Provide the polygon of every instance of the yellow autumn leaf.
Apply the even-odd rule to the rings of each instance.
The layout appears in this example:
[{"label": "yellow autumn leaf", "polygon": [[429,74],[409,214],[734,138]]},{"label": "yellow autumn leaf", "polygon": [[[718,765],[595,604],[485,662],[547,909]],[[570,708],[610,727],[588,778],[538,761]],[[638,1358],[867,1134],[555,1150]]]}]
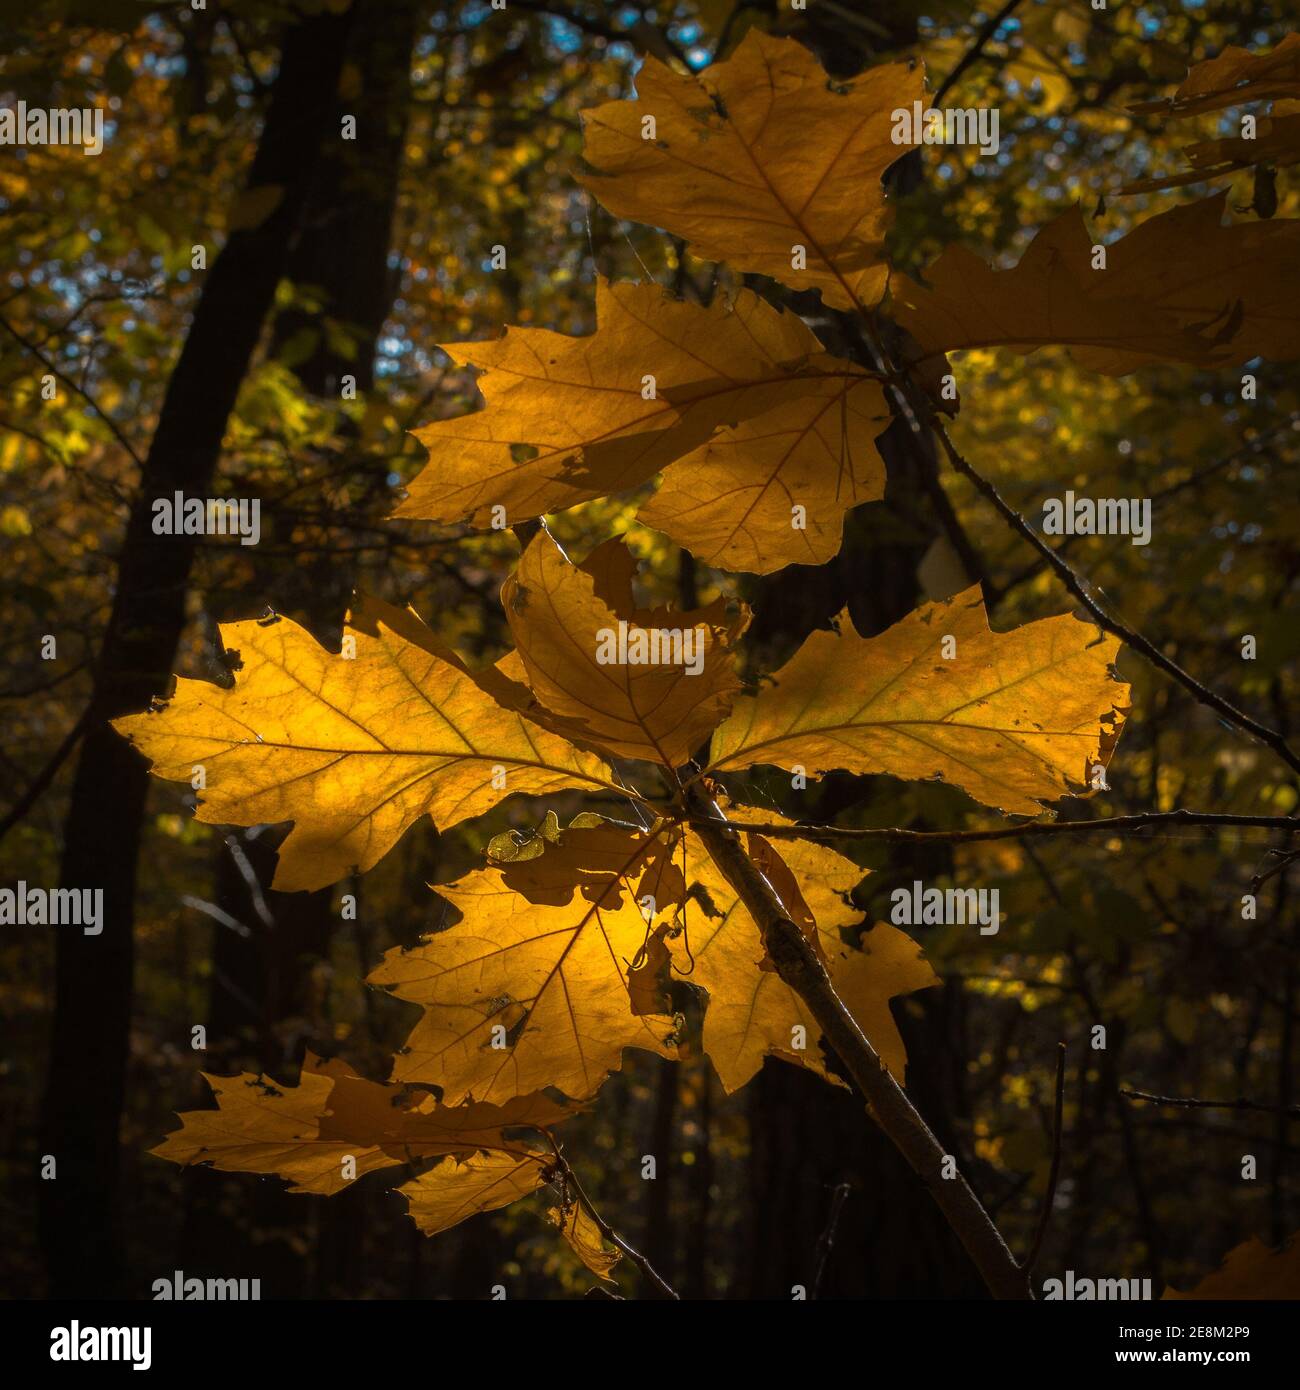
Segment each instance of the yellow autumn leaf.
[{"label": "yellow autumn leaf", "polygon": [[[797,315],[774,308],[746,289],[704,307],[672,298],[654,284],[614,284],[597,282],[597,330],[586,338],[512,327],[498,340],[444,346],[457,361],[480,369],[485,409],[415,430],[430,463],[411,483],[397,515],[486,526],[504,518],[512,524],[640,486],[665,469],[663,493],[641,516],[711,564],[762,572],[796,561],[813,563],[836,552],[844,508],[883,496],[884,470],[873,441],[889,421],[879,383],[854,364],[829,356]],[[806,508],[807,528],[792,527],[791,501]]]},{"label": "yellow autumn leaf", "polygon": [[[548,857],[479,870],[436,888],[462,915],[462,920],[430,937],[414,950],[391,950],[368,980],[425,1009],[394,1065],[394,1080],[438,1086],[449,1105],[468,1099],[495,1103],[550,1086],[576,1100],[591,1096],[610,1072],[620,1067],[624,1048],[635,1047],[674,1057],[674,1020],[665,1013],[635,1013],[628,976],[642,952],[650,926],[636,898],[638,884],[668,831],[628,832],[624,858],[603,882],[592,876],[582,892],[575,881],[557,905],[557,881],[547,879],[536,903],[525,895],[535,867]],[[580,843],[583,831],[567,831],[564,839]]]},{"label": "yellow autumn leaf", "polygon": [[428,813],[440,827],[482,814],[513,793],[540,794],[574,786],[615,789],[600,758],[577,749],[507,707],[514,694],[494,671],[472,673],[411,614],[364,597],[350,617],[344,640],[355,644],[355,656],[334,655],[290,619],[223,624],[223,645],[240,658],[233,689],[198,680],[180,679],[171,698],[147,713],[118,719],[113,726],[136,744],[163,778],[191,783],[202,768],[197,818],[215,824],[295,823],[280,852],[274,887],[286,891],[318,888],[376,864],[416,820]]},{"label": "yellow autumn leaf", "polygon": [[[200,1163],[225,1171],[273,1173],[289,1181],[291,1191],[330,1195],[370,1172],[438,1154],[471,1154],[483,1148],[517,1147],[504,1132],[517,1127],[546,1128],[568,1117],[569,1109],[537,1093],[513,1098],[504,1106],[438,1104],[429,1096],[406,1102],[400,1087],[365,1080],[340,1060],[323,1061],[308,1052],[298,1085],[289,1086],[249,1073],[228,1077],[206,1075],[218,1108],[182,1113],[182,1125],[151,1152],[183,1166]],[[353,1161],[345,1177],[345,1159]]]},{"label": "yellow autumn leaf", "polygon": [[549,1219],[558,1229],[571,1248],[587,1269],[601,1278],[608,1279],[611,1271],[621,1257],[621,1252],[606,1243],[599,1226],[589,1209],[577,1198],[562,1206],[550,1208],[547,1214]]},{"label": "yellow autumn leaf", "polygon": [[[862,638],[853,631],[847,613],[841,616],[839,633],[816,632],[756,696],[738,698],[733,713],[714,735],[709,772],[734,772],[756,763],[801,768],[814,775],[837,769],[917,780],[937,777],[961,788],[981,803],[1019,814],[1040,815],[1043,802],[1086,793],[1094,766],[1108,763],[1128,707],[1128,687],[1110,675],[1119,643],[1069,616],[1044,619],[1004,634],[991,631],[978,587],[945,602],[926,605],[876,637]],[[946,637],[952,639],[950,660],[942,654]]]},{"label": "yellow autumn leaf", "polygon": [[[688,841],[688,901],[686,911],[689,945],[695,964],[688,980],[708,993],[702,1043],[727,1093],[741,1089],[756,1073],[767,1055],[803,1066],[835,1084],[844,1084],[826,1069],[819,1028],[803,1000],[763,961],[764,950],[757,925],[711,860],[692,839]],[[939,983],[917,943],[895,927],[878,923],[863,935],[856,947],[844,944],[839,929],[860,923],[862,915],[845,900],[865,872],[833,850],[805,841],[783,842],[779,851],[758,835],[748,834],[746,848],[777,891],[791,917],[816,943],[837,992],[894,1078],[903,1084],[906,1052],[889,1007],[889,999]]]},{"label": "yellow autumn leaf", "polygon": [[428,1235],[439,1233],[480,1212],[496,1210],[532,1193],[550,1181],[551,1156],[546,1151],[530,1150],[521,1146],[518,1151],[477,1154],[464,1159],[449,1156],[424,1173],[397,1189],[408,1201],[410,1215],[422,1233]]},{"label": "yellow autumn leaf", "polygon": [[818,289],[827,305],[842,309],[868,308],[879,301],[889,275],[882,248],[890,217],[880,177],[910,146],[894,143],[892,113],[922,99],[923,70],[903,63],[880,65],[843,84],[831,80],[811,52],[790,39],[772,37],[752,28],[730,58],[693,75],[679,74],[650,57],[637,74],[637,100],[610,102],[584,113],[584,154],[592,170],[582,182],[614,215],[660,227],[687,240],[696,255],[771,277],[796,290]]},{"label": "yellow autumn leaf", "polygon": [[[735,571],[765,574],[789,564],[817,565],[832,559],[840,549],[845,511],[861,503],[883,497],[886,471],[875,442],[889,423],[889,411],[878,383],[845,370],[834,358],[813,359],[805,374],[800,395],[735,426],[725,427],[666,472],[661,488],[638,512],[638,521],[662,531],[709,565]],[[811,368],[821,361],[828,373],[817,377]]]},{"label": "yellow autumn leaf", "polygon": [[535,536],[502,590],[502,599],[528,685],[561,730],[613,754],[676,768],[686,762],[727,714],[740,683],[734,669],[733,646],[747,619],[744,614],[729,620],[724,599],[694,611],[636,609],[628,578],[597,594],[597,581],[588,570],[570,563],[547,532]]}]

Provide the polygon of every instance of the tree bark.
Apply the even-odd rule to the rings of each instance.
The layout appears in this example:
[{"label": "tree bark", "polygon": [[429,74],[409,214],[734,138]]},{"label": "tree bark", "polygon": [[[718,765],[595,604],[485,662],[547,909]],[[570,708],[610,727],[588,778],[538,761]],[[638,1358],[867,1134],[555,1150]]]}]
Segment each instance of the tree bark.
[{"label": "tree bark", "polygon": [[123,1260],[119,1191],[119,1125],[124,1101],[132,1004],[134,893],[147,784],[145,764],[106,721],[146,707],[167,681],[185,621],[188,582],[195,554],[194,537],[154,535],[153,503],[158,497],[207,495],[218,459],[224,432],[283,272],[317,152],[331,133],[328,126],[352,15],[326,13],[304,19],[289,29],[247,188],[282,190],[272,213],[256,226],[234,231],[211,267],[178,361],[171,374],[120,554],[113,606],[98,658],[90,731],[80,752],[65,829],[60,882],[65,887],[104,889],[103,931],[97,937],[59,935],[56,946],[55,1000],[43,1120],[44,1150],[57,1160],[57,1179],[40,1185],[40,1224],[51,1297],[109,1297],[131,1293]]},{"label": "tree bark", "polygon": [[[305,392],[338,400],[343,374],[354,375],[359,397],[372,388],[378,341],[398,284],[389,263],[410,102],[410,66],[415,33],[416,0],[357,0],[345,61],[352,79],[335,103],[334,119],[356,116],[356,139],[329,143],[316,165],[285,274],[294,286],[312,292],[311,309],[289,308],[275,318],[270,351],[273,356],[305,337],[315,345],[292,369]],[[260,828],[231,831],[246,860],[241,873],[228,844],[218,851],[214,896],[223,910],[252,929],[247,938],[220,927],[214,929],[208,1066],[227,1073],[251,1065],[288,1080],[294,1074],[306,1047],[329,1054],[334,1042],[312,986],[314,968],[328,955],[335,925],[335,889],[283,894],[271,888],[280,836]],[[357,1188],[316,1211],[274,1185],[249,1181],[243,1211],[251,1229],[244,1251],[219,1205],[216,1186],[194,1194],[187,1242],[197,1259],[257,1259],[267,1288],[282,1296],[360,1296],[363,1214],[377,1195]],[[354,574],[323,546],[303,564],[250,552],[248,581],[223,603],[220,617],[243,618],[269,607],[298,617],[322,641],[334,641],[349,598]],[[295,520],[269,501],[263,505],[263,535],[289,542]],[[369,499],[387,504],[386,464],[359,477]],[[308,1264],[299,1252],[314,1237],[318,1246],[315,1286],[306,1283]],[[350,352],[327,329],[327,320],[346,329]]]}]

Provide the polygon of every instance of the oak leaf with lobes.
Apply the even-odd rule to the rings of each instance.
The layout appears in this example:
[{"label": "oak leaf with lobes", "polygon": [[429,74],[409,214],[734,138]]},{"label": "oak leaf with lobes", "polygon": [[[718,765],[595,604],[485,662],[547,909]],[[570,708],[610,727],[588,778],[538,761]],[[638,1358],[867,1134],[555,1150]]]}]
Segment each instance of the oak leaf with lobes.
[{"label": "oak leaf with lobes", "polygon": [[[628,554],[621,542],[606,543],[588,561],[602,572],[601,583],[588,567],[572,565],[545,530],[532,540],[501,594],[527,684],[559,730],[567,730],[615,756],[654,762],[671,769],[684,764],[724,718],[741,683],[734,670],[734,643],[748,622],[745,610],[729,621],[724,599],[696,611],[637,609],[628,572],[615,577],[606,564],[611,555]],[[617,660],[620,622],[624,633],[679,634],[645,653],[647,660]]]},{"label": "oak leaf with lobes", "polygon": [[[423,814],[442,827],[486,812],[511,793],[543,794],[577,786],[618,790],[601,759],[544,730],[510,706],[519,696],[494,670],[473,673],[412,614],[370,598],[359,599],[344,634],[356,644],[354,657],[332,654],[290,619],[222,624],[223,644],[240,656],[232,689],[182,677],[171,697],[149,712],[113,721],[153,763],[155,775],[190,784],[197,767],[205,772],[196,816],[207,823],[246,825],[292,821],[295,826],[282,845],[273,887],[283,891],[315,889],[376,864]],[[505,789],[493,768],[505,769]]]},{"label": "oak leaf with lobes", "polygon": [[[289,1192],[332,1195],[372,1172],[443,1155],[440,1162],[397,1189],[407,1199],[411,1217],[426,1235],[441,1231],[480,1211],[498,1208],[556,1181],[555,1157],[541,1138],[574,1111],[540,1094],[520,1095],[501,1107],[481,1104],[452,1106],[363,1078],[339,1059],[325,1061],[307,1052],[297,1086],[287,1086],[248,1073],[231,1077],[206,1076],[218,1108],[181,1114],[182,1125],[151,1152],[181,1165],[206,1164],[225,1171],[274,1174],[290,1182]],[[605,1248],[594,1219],[575,1194],[565,1193],[560,1233],[591,1270],[605,1278],[619,1255]]]},{"label": "oak leaf with lobes", "polygon": [[[732,1093],[748,1083],[769,1054],[807,1068],[841,1085],[826,1066],[819,1028],[803,1000],[764,961],[759,929],[731,886],[692,839],[687,844],[689,946],[695,963],[688,980],[708,994],[702,1041],[725,1089]],[[852,946],[844,943],[840,929],[857,926],[863,915],[851,906],[847,896],[865,872],[839,853],[812,843],[794,840],[777,849],[759,835],[747,835],[747,850],[774,888],[791,918],[814,944],[839,995],[892,1075],[902,1085],[907,1056],[889,1008],[889,999],[940,983],[916,942],[893,926],[876,924]],[[795,1027],[803,1028],[802,1048],[796,1041]]]},{"label": "oak leaf with lobes", "polygon": [[343,1159],[350,1155],[355,1161],[355,1176],[431,1156],[494,1150],[510,1152],[522,1147],[507,1135],[516,1128],[545,1129],[569,1117],[572,1109],[538,1094],[516,1096],[506,1106],[438,1104],[431,1096],[409,1096],[401,1087],[366,1080],[340,1060],[323,1061],[308,1051],[297,1086],[286,1086],[248,1073],[231,1077],[205,1075],[219,1108],[182,1113],[182,1126],[152,1151],[184,1166],[201,1162],[222,1170],[273,1173],[289,1181],[291,1191],[333,1194],[356,1179],[343,1176]]},{"label": "oak leaf with lobes", "polygon": [[[686,239],[696,255],[769,276],[794,290],[818,289],[826,305],[845,310],[870,308],[879,301],[889,275],[882,245],[890,218],[880,177],[911,147],[893,142],[892,112],[922,99],[924,72],[903,62],[877,66],[842,84],[831,80],[810,51],[794,41],[750,30],[731,57],[694,75],[679,74],[650,57],[636,75],[637,100],[612,102],[584,113],[584,155],[592,170],[582,183],[614,215],[653,225]],[[795,264],[796,247],[803,247],[805,266]]]},{"label": "oak leaf with lobes", "polygon": [[[815,632],[757,695],[738,699],[733,713],[713,737],[709,772],[715,775],[762,763],[819,774],[837,769],[917,780],[939,778],[961,788],[979,802],[1009,812],[1038,815],[1044,802],[1087,792],[1093,767],[1108,764],[1127,712],[1129,687],[1111,676],[1119,642],[1068,615],[1040,620],[1005,634],[991,631],[978,586],[946,602],[926,605],[873,639],[856,635],[845,612],[838,633]],[[944,638],[953,640],[951,660],[943,656]]]},{"label": "oak leaf with lobes", "polygon": [[[477,870],[435,889],[461,913],[461,920],[410,950],[390,950],[368,981],[425,1010],[393,1065],[395,1080],[438,1086],[449,1104],[470,1099],[497,1104],[545,1087],[555,1087],[574,1099],[587,1099],[621,1063],[623,1050],[632,1046],[673,1058],[675,1023],[662,988],[646,990],[641,979],[634,1002],[632,973],[652,927],[639,899],[664,897],[660,882],[673,868],[662,843],[668,832],[611,829],[567,829],[560,844],[535,859]],[[658,996],[658,1012],[646,1012],[648,997]]]},{"label": "oak leaf with lobes", "polygon": [[[673,299],[657,286],[597,280],[595,332],[585,338],[514,326],[496,341],[444,345],[456,361],[478,368],[486,405],[477,412],[429,424],[413,432],[428,451],[428,465],[410,484],[396,515],[449,523],[468,521],[482,529],[503,514],[512,524],[642,486],[663,470],[661,490],[641,511],[639,519],[665,532],[710,565],[762,573],[793,562],[820,563],[837,553],[845,509],[883,496],[885,470],[874,441],[890,422],[880,383],[855,364],[825,354],[818,339],[795,314],[776,309],[746,289],[704,307]],[[792,526],[792,502],[804,507],[806,526]]]}]

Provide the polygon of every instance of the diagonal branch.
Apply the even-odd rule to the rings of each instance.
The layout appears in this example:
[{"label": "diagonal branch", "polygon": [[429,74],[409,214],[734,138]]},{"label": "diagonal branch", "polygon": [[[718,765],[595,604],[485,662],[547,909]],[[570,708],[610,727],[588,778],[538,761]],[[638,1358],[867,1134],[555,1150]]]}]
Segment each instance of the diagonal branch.
[{"label": "diagonal branch", "polygon": [[1300,1105],[1279,1106],[1262,1103],[1239,1097],[1227,1100],[1217,1100],[1195,1097],[1180,1097],[1164,1096],[1131,1089],[1120,1089],[1119,1094],[1126,1099],[1146,1102],[1154,1105],[1187,1108],[1212,1109],[1228,1109],[1300,1117]]},{"label": "diagonal branch", "polygon": [[984,48],[994,37],[1001,26],[1012,14],[1021,0],[1006,0],[1003,6],[982,27],[971,46],[945,79],[933,98],[933,105],[938,106],[950,90],[972,65],[982,56]]},{"label": "diagonal branch", "polygon": [[1258,828],[1278,830],[1291,834],[1300,833],[1300,816],[1241,815],[1177,810],[1100,818],[1092,821],[1032,821],[1008,827],[943,831],[921,831],[902,828],[867,828],[826,825],[724,821],[722,825],[733,831],[752,831],[771,838],[812,839],[827,837],[895,843],[950,843],[991,841],[1016,838],[1130,831],[1149,827],[1206,825],[1227,829]]},{"label": "diagonal branch", "polygon": [[976,471],[957,449],[940,421],[933,419],[931,424],[953,468],[972,483],[1003,517],[1009,525],[1040,553],[1065,585],[1100,627],[1118,638],[1184,687],[1201,703],[1214,710],[1227,722],[1243,730],[1268,747],[1295,771],[1300,773],[1300,757],[1291,748],[1281,733],[1260,723],[1196,679],[1142,635],[1109,614],[1092,596],[1085,582],[1001,495],[993,484]]},{"label": "diagonal branch", "polygon": [[35,344],[12,325],[8,320],[0,316],[0,327],[26,351],[36,358],[46,370],[76,395],[83,399],[95,415],[100,418],[123,449],[142,472],[144,467],[143,460],[117,423],[88,391],[65,373]]},{"label": "diagonal branch", "polygon": [[927,1188],[972,1259],[994,1297],[1012,1300],[1032,1300],[1027,1273],[1021,1269],[963,1175],[944,1176],[947,1154],[897,1082],[891,1076],[854,1017],[837,994],[826,969],[764,875],[751,860],[713,802],[695,782],[685,788],[687,810],[708,853],[759,926],[763,942],[780,978],[801,997],[872,1110],[873,1116]]},{"label": "diagonal branch", "polygon": [[602,1237],[622,1251],[663,1298],[680,1301],[680,1297],[675,1291],[653,1268],[648,1260],[618,1234],[601,1216],[585,1192],[576,1173],[565,1157],[558,1142],[548,1130],[540,1131],[551,1147],[564,1182],[581,1203],[595,1223]]}]

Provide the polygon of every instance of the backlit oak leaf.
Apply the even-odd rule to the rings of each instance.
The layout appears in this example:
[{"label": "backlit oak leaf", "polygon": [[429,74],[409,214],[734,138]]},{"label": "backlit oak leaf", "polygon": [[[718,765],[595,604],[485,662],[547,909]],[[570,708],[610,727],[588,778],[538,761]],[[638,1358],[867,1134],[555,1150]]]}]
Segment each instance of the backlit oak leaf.
[{"label": "backlit oak leaf", "polygon": [[533,1193],[550,1181],[552,1157],[548,1152],[521,1147],[515,1152],[496,1152],[475,1155],[465,1159],[448,1157],[416,1178],[397,1189],[408,1201],[410,1216],[425,1235],[437,1234],[480,1212],[497,1210]]},{"label": "backlit oak leaf", "polygon": [[560,729],[615,755],[675,768],[685,763],[723,719],[740,684],[734,669],[733,645],[748,617],[729,618],[724,599],[694,611],[636,609],[629,582],[602,596],[590,571],[570,563],[544,530],[534,537],[502,591],[502,600],[529,688]]},{"label": "backlit oak leaf", "polygon": [[614,215],[653,225],[686,239],[698,256],[771,277],[796,290],[819,289],[826,304],[843,310],[872,306],[881,298],[888,275],[882,244],[890,218],[880,177],[910,147],[894,143],[892,113],[922,99],[923,71],[901,63],[878,66],[843,84],[831,80],[807,48],[751,28],[730,58],[693,75],[679,74],[650,57],[636,75],[637,100],[611,102],[584,113],[584,153],[592,171],[582,182]]},{"label": "backlit oak leaf", "polygon": [[[412,482],[397,515],[486,526],[505,518],[512,524],[641,486],[665,468],[664,497],[641,517],[714,565],[763,572],[794,562],[816,563],[836,553],[845,508],[883,496],[884,470],[873,440],[889,422],[880,386],[855,364],[828,356],[802,320],[741,289],[732,302],[720,294],[707,308],[672,298],[655,285],[597,282],[597,331],[577,339],[546,330],[511,327],[499,340],[446,345],[453,358],[483,371],[484,410],[425,426],[414,433],[429,451],[429,464]],[[793,502],[806,510],[806,527],[792,524]]]},{"label": "backlit oak leaf", "polygon": [[607,1244],[590,1210],[580,1200],[574,1199],[565,1206],[549,1208],[548,1218],[556,1225],[571,1248],[588,1270],[604,1279],[610,1278],[610,1272],[620,1259],[621,1252]]},{"label": "backlit oak leaf", "polygon": [[[500,1209],[556,1180],[553,1154],[521,1145],[514,1151],[489,1152],[462,1160],[451,1156],[397,1190],[407,1199],[410,1215],[424,1235],[437,1234],[480,1212]],[[601,1279],[608,1279],[621,1254],[606,1245],[593,1214],[575,1194],[566,1194],[561,1206],[548,1209],[548,1217],[584,1265]]]},{"label": "backlit oak leaf", "polygon": [[[803,1066],[836,1084],[845,1084],[826,1069],[819,1028],[804,1002],[765,961],[759,929],[726,880],[693,840],[688,840],[686,918],[690,950],[695,963],[688,981],[708,992],[702,1043],[728,1093],[745,1086],[769,1055]],[[906,1052],[889,1008],[889,999],[939,983],[916,942],[895,927],[878,923],[861,937],[857,947],[844,944],[839,928],[857,925],[863,916],[845,900],[865,871],[834,851],[805,841],[784,842],[779,851],[758,835],[748,834],[746,848],[773,885],[791,917],[815,943],[837,991],[896,1081],[903,1084]]]},{"label": "backlit oak leaf", "polygon": [[[323,1061],[308,1052],[298,1085],[289,1087],[249,1073],[230,1077],[205,1075],[219,1108],[182,1113],[182,1125],[151,1152],[184,1166],[200,1163],[222,1170],[275,1174],[289,1181],[291,1191],[330,1195],[367,1173],[440,1154],[473,1155],[477,1150],[521,1147],[506,1132],[518,1128],[546,1128],[568,1117],[570,1110],[542,1095],[520,1095],[503,1106],[475,1104],[460,1106],[439,1105],[429,1095],[411,1100],[399,1086],[366,1081],[340,1060]],[[354,1161],[345,1177],[344,1160]]]},{"label": "backlit oak leaf", "polygon": [[684,882],[676,856],[679,839],[668,822],[655,825],[650,832],[584,812],[568,827],[558,828],[541,841],[541,851],[501,862],[488,851],[506,886],[535,904],[561,906],[573,901],[575,892],[589,903],[617,903],[625,892],[639,903],[654,899],[651,915],[683,900]]},{"label": "backlit oak leaf", "polygon": [[516,693],[493,671],[473,674],[411,614],[372,599],[361,599],[344,634],[355,646],[355,657],[332,654],[290,619],[223,624],[223,645],[240,656],[233,689],[181,678],[173,695],[148,713],[118,719],[113,726],[136,743],[161,777],[190,783],[200,766],[205,774],[197,814],[203,822],[245,825],[293,821],[293,829],[281,847],[274,887],[286,891],[318,888],[376,864],[415,821],[427,813],[439,827],[482,814],[513,793],[543,794],[570,787],[614,788],[603,762],[507,708]]},{"label": "backlit oak leaf", "polygon": [[[368,979],[403,999],[421,1005],[425,1011],[395,1061],[394,1080],[439,1086],[444,1101],[453,1105],[467,1098],[501,1104],[518,1095],[553,1085],[574,1099],[588,1098],[621,1062],[623,1049],[631,1046],[674,1057],[674,1020],[665,1013],[636,1013],[628,974],[639,962],[651,925],[635,897],[648,865],[661,855],[665,830],[630,834],[627,853],[603,886],[589,877],[580,890],[576,875],[563,902],[555,904],[557,880],[543,876],[538,902],[529,901],[527,871],[540,860],[475,871],[436,890],[461,912],[463,919],[410,951],[391,950]],[[644,1007],[645,981],[637,980],[638,1002]]]},{"label": "backlit oak leaf", "polygon": [[1273,1250],[1256,1237],[1237,1246],[1228,1253],[1220,1267],[1206,1276],[1190,1290],[1181,1292],[1171,1287],[1165,1288],[1163,1300],[1300,1300],[1300,1238],[1294,1234],[1280,1250]]},{"label": "backlit oak leaf", "polygon": [[1222,195],[1149,218],[1106,250],[1106,269],[1093,269],[1094,241],[1077,206],[1068,209],[1039,231],[1015,268],[998,271],[961,246],[949,245],[926,273],[928,288],[899,276],[892,287],[894,317],[916,339],[926,360],[954,350],[1000,347],[1024,356],[1046,346],[1061,345],[1083,367],[1116,377],[1158,361],[1204,366],[1229,365],[1260,354],[1285,358],[1295,355],[1300,337],[1300,317],[1286,288],[1295,282],[1299,222],[1222,225]]},{"label": "backlit oak leaf", "polygon": [[[842,614],[839,633],[815,632],[757,695],[737,698],[733,713],[714,735],[709,772],[727,773],[755,764],[801,768],[814,775],[837,769],[917,780],[937,777],[959,787],[983,804],[1019,814],[1040,815],[1043,802],[1087,792],[1095,767],[1108,763],[1127,711],[1129,688],[1111,675],[1119,643],[1069,616],[1044,619],[1006,633],[991,632],[978,587],[947,601],[926,605],[875,638],[861,638]],[[952,660],[942,655],[945,636],[954,639]]]},{"label": "backlit oak leaf", "polygon": [[845,373],[834,358],[824,358],[829,375],[819,378],[807,373],[801,394],[737,425],[724,428],[667,472],[659,491],[638,511],[638,521],[664,532],[707,564],[734,571],[767,573],[789,564],[819,565],[835,557],[840,547],[846,510],[884,496],[885,470],[875,440],[889,422],[888,409],[877,382]]}]

